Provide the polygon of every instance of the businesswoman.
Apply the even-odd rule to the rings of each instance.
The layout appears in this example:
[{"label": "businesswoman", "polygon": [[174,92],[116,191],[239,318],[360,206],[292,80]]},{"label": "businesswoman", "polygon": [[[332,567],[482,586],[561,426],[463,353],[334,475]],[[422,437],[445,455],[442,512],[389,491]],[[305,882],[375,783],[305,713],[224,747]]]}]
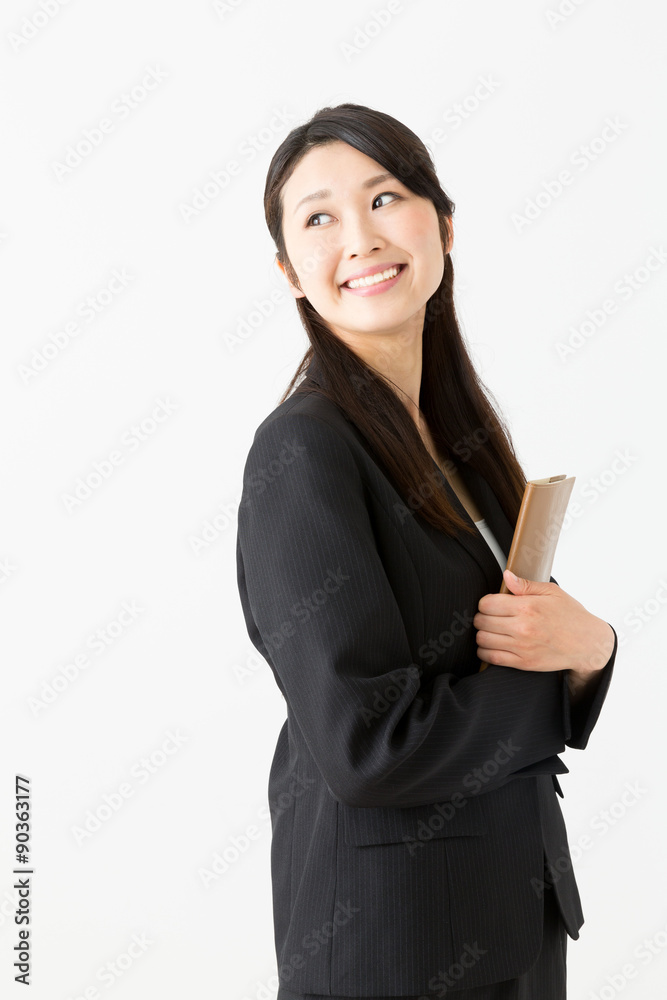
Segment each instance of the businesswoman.
[{"label": "businesswoman", "polygon": [[566,996],[566,935],[576,939],[584,920],[558,798],[564,746],[584,749],[607,694],[617,648],[616,631],[557,585],[505,578],[511,593],[498,594],[526,479],[506,429],[471,363],[458,325],[453,300],[453,204],[441,187],[428,152],[417,136],[393,117],[357,104],[324,108],[290,133],[272,157],[265,188],[266,221],[310,344],[283,398],[255,431],[244,470],[237,543],[239,593],[250,639],[267,661],[287,704],[269,775],[274,926],[280,1000],[434,998],[451,994],[464,1000],[556,1000]]}]

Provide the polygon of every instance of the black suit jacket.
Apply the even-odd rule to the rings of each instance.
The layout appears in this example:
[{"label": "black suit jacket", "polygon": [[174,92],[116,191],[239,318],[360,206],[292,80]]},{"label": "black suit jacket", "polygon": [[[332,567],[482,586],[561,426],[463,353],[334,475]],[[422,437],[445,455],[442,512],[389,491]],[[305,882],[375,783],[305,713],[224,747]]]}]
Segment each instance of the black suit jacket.
[{"label": "black suit jacket", "polygon": [[[278,739],[267,783],[272,826],[271,856],[275,942],[281,987],[293,993],[345,997],[434,995],[517,977],[534,963],[541,947],[545,892],[555,893],[569,936],[578,938],[583,917],[556,789],[562,795],[556,774],[569,771],[558,756],[566,747],[585,749],[611,681],[618,641],[592,695],[571,708],[565,671],[531,672],[493,665],[480,673],[473,619],[481,595],[500,590],[502,569],[481,534],[447,536],[407,509],[368,442],[336,405],[313,393],[285,399],[257,428],[244,470],[237,543],[239,593],[250,639],[267,661],[286,700],[287,718]],[[506,555],[514,532],[486,479],[462,462],[466,483]],[[468,514],[434,462],[434,487],[445,489],[464,517]]]}]

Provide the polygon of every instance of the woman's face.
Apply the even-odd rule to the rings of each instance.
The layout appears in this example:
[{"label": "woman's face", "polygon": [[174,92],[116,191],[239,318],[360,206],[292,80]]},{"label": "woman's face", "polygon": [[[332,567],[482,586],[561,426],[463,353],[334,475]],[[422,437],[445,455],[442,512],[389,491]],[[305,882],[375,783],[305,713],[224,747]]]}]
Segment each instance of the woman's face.
[{"label": "woman's face", "polygon": [[[429,199],[417,195],[392,175],[386,176],[387,171],[373,159],[344,142],[339,141],[313,148],[302,158],[283,187],[283,233],[287,252],[301,287],[289,284],[294,297],[305,296],[331,329],[354,347],[378,336],[422,333],[426,302],[440,285],[444,269],[444,253],[435,206]],[[354,291],[344,284],[359,271],[382,271],[395,264],[402,268],[398,277]]]}]

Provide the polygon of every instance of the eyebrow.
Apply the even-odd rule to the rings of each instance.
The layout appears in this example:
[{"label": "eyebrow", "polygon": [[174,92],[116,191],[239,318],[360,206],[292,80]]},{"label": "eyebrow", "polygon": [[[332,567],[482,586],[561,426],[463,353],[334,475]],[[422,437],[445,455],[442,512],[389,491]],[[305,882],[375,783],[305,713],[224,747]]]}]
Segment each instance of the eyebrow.
[{"label": "eyebrow", "polygon": [[[330,189],[321,189],[302,198],[295,207],[293,215],[303,203],[311,201],[318,200],[331,196],[332,192]],[[384,172],[365,181],[361,184],[361,188],[364,189],[371,187],[387,179],[395,179],[393,174],[389,172]]]}]

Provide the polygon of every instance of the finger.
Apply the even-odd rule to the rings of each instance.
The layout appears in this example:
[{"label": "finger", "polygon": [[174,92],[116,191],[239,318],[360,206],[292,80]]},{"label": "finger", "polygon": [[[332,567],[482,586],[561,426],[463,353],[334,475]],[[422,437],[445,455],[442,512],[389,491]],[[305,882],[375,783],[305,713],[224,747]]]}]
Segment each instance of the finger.
[{"label": "finger", "polygon": [[517,615],[526,609],[526,597],[521,595],[503,594],[486,594],[478,601],[478,610],[486,614],[495,615],[503,617],[512,617]]},{"label": "finger", "polygon": [[507,649],[480,645],[478,648],[478,657],[482,660],[494,665],[506,666],[518,669],[525,669],[525,666],[521,658]]},{"label": "finger", "polygon": [[490,649],[503,649],[516,655],[514,644],[510,635],[486,630],[479,630],[476,639],[478,645]]},{"label": "finger", "polygon": [[472,623],[475,628],[498,634],[502,634],[508,637],[512,637],[517,634],[517,630],[511,620],[511,616],[502,617],[502,616],[488,614],[481,612],[477,612],[473,618]]}]

